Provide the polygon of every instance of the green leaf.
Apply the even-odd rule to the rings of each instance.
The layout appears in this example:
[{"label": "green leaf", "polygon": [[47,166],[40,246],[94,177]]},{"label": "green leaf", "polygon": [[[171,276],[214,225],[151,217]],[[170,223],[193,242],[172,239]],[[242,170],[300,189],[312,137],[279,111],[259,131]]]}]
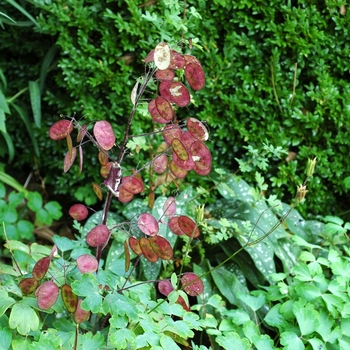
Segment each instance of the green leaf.
[{"label": "green leaf", "polygon": [[313,301],[314,300],[321,295],[321,291],[315,286],[310,284],[302,283],[298,283],[295,288],[298,294],[305,299],[309,301]]},{"label": "green leaf", "polygon": [[34,225],[30,222],[26,220],[19,220],[17,223],[17,228],[21,238],[24,239],[29,240],[33,239],[34,235]]},{"label": "green leaf", "polygon": [[0,328],[0,350],[5,350],[10,349],[12,338],[12,332],[9,328],[5,327],[4,328]]},{"label": "green leaf", "polygon": [[0,316],[1,316],[5,313],[8,308],[12,306],[15,302],[15,300],[7,295],[9,294],[3,290],[0,289]]},{"label": "green leaf", "polygon": [[40,27],[40,26],[36,20],[16,1],[12,0],[8,0],[6,1],[18,10],[32,22],[35,26]]},{"label": "green leaf", "polygon": [[326,342],[327,342],[332,331],[333,326],[335,322],[335,321],[327,311],[323,308],[319,311],[320,317],[320,323],[316,330],[317,333],[321,335],[322,339]]},{"label": "green leaf", "polygon": [[308,342],[312,345],[312,349],[314,350],[327,349],[326,345],[319,339],[317,338],[311,338],[313,339],[308,339]]},{"label": "green leaf", "polygon": [[[0,131],[7,145],[7,149],[9,157],[8,159],[9,163],[11,163],[15,155],[15,148],[11,137],[6,131],[5,133],[2,126],[1,128],[1,120],[0,121]],[[0,118],[1,119],[1,115]]]},{"label": "green leaf", "polygon": [[0,131],[4,134],[8,133],[7,132],[6,127],[6,117],[4,112],[1,108],[0,111]]},{"label": "green leaf", "polygon": [[55,344],[49,339],[40,339],[40,341],[38,342],[33,342],[28,348],[28,350],[56,350]]},{"label": "green leaf", "polygon": [[14,240],[9,240],[3,245],[7,248],[12,250],[13,251],[18,250],[27,254],[31,253],[30,252],[29,247],[25,244],[21,242]]},{"label": "green leaf", "polygon": [[291,332],[283,332],[280,336],[280,343],[286,347],[282,348],[285,350],[303,350],[306,348],[305,347],[301,339],[295,333]]},{"label": "green leaf", "polygon": [[40,88],[38,82],[34,81],[29,81],[29,90],[31,106],[32,108],[35,125],[39,128],[41,127],[41,99]]},{"label": "green leaf", "polygon": [[281,305],[280,304],[276,304],[270,309],[264,319],[265,322],[269,325],[273,327],[277,327],[280,330],[286,329],[288,325],[288,323],[285,318],[279,311]]},{"label": "green leaf", "polygon": [[181,350],[181,349],[172,338],[168,336],[163,334],[160,338],[160,343],[163,348],[164,349],[168,349]]},{"label": "green leaf", "polygon": [[111,333],[110,338],[109,336],[109,341],[111,345],[115,346],[116,349],[126,349],[128,345],[129,346],[132,346],[136,339],[136,337],[135,333],[130,330],[126,328],[122,329],[119,329]]},{"label": "green leaf", "polygon": [[31,331],[37,331],[39,328],[39,318],[36,312],[29,306],[24,303],[25,302],[20,301],[12,307],[9,319],[9,326],[13,329],[17,329],[18,333],[25,336]]},{"label": "green leaf", "polygon": [[50,201],[44,205],[44,207],[48,212],[52,219],[57,220],[61,218],[62,214],[62,208],[60,204],[58,202],[54,201]]},{"label": "green leaf", "polygon": [[39,82],[41,95],[43,92],[43,90],[46,76],[49,70],[53,60],[55,56],[59,50],[59,47],[55,44],[50,47],[50,48],[45,55],[40,68],[40,75]]},{"label": "green leaf", "polygon": [[57,248],[63,252],[71,250],[75,248],[77,243],[77,242],[70,239],[66,237],[62,236],[63,237],[56,235],[53,238],[54,243],[56,244]]},{"label": "green leaf", "polygon": [[36,137],[32,127],[32,124],[26,111],[15,103],[12,103],[11,106],[13,106],[19,115],[25,125],[33,147],[35,155],[39,157],[39,153],[40,154],[38,145]]},{"label": "green leaf", "polygon": [[[247,293],[247,290],[241,283],[234,274],[227,270],[223,267],[219,267],[211,272],[212,277],[221,294],[233,305],[239,305],[235,292],[242,291],[242,293]],[[210,268],[211,268],[210,264],[208,263]]]},{"label": "green leaf", "polygon": [[338,317],[340,309],[341,311],[344,303],[340,297],[330,294],[322,294],[321,297],[325,302],[327,308],[333,317]]},{"label": "green leaf", "polygon": [[78,295],[86,297],[81,305],[84,310],[90,310],[94,313],[99,313],[101,308],[102,302],[102,297],[100,293],[99,283],[95,275],[86,273],[82,275],[82,281],[75,281],[71,284],[73,292]]},{"label": "green leaf", "polygon": [[320,323],[320,316],[318,312],[314,308],[313,304],[305,304],[305,302],[299,301],[294,303],[293,308],[293,312],[295,315],[300,328],[300,330],[303,336],[310,334],[316,331],[317,327],[319,327]]},{"label": "green leaf", "polygon": [[103,335],[98,332],[94,335],[90,332],[88,332],[84,334],[79,334],[79,344],[81,341],[81,349],[86,350],[98,350],[103,349],[106,344]]},{"label": "green leaf", "polygon": [[127,315],[131,320],[137,321],[139,317],[138,309],[136,308],[135,301],[121,294],[117,293],[109,293],[105,298],[103,302],[103,308],[106,313],[111,313],[111,315],[118,315],[122,316]]},{"label": "green leaf", "polygon": [[[10,111],[7,103],[6,98],[1,90],[0,91],[0,110],[4,111],[3,112],[3,113],[10,114]],[[6,132],[6,130],[2,130],[5,132]]]},{"label": "green leaf", "polygon": [[239,335],[239,334],[233,332],[229,332],[222,336],[217,336],[215,340],[223,349],[232,350],[249,350],[251,349],[250,344],[250,342],[245,338],[242,339]]},{"label": "green leaf", "polygon": [[273,341],[268,335],[264,334],[262,335],[255,335],[252,337],[252,341],[256,348],[256,349],[263,350],[271,350],[276,349]]},{"label": "green leaf", "polygon": [[253,310],[254,312],[261,308],[266,302],[266,297],[264,293],[263,292],[259,292],[259,294],[255,297],[251,295],[240,292],[237,292],[237,297]]},{"label": "green leaf", "polygon": [[37,192],[29,192],[28,195],[28,202],[27,204],[29,208],[30,209],[35,212],[41,209],[43,205],[43,200],[41,195]]},{"label": "green leaf", "polygon": [[43,208],[42,208],[36,211],[36,220],[40,223],[38,224],[45,225],[51,225],[53,220],[52,219],[48,211]]}]

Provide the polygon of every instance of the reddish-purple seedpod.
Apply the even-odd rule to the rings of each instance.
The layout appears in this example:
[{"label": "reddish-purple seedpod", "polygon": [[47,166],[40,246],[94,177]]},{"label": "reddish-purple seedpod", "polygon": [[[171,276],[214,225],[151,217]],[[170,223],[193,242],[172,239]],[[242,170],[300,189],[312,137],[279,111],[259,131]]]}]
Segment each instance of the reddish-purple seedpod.
[{"label": "reddish-purple seedpod", "polygon": [[172,174],[177,178],[181,179],[187,176],[188,171],[176,165],[174,161],[172,159],[169,163],[169,168]]},{"label": "reddish-purple seedpod", "polygon": [[18,285],[18,286],[22,292],[23,295],[27,295],[32,293],[38,286],[38,280],[34,278],[24,278]]},{"label": "reddish-purple seedpod", "polygon": [[160,116],[168,122],[170,122],[172,119],[174,114],[173,109],[171,105],[167,99],[163,97],[159,96],[155,99],[155,105]]},{"label": "reddish-purple seedpod", "polygon": [[188,131],[187,131],[183,133],[181,137],[181,141],[185,148],[189,150],[193,142],[197,141],[197,139]]},{"label": "reddish-purple seedpod", "polygon": [[151,214],[147,213],[143,213],[139,216],[138,221],[138,226],[141,231],[147,235],[152,236],[154,236],[158,234],[159,230],[159,226],[157,220]]},{"label": "reddish-purple seedpod", "polygon": [[185,54],[186,55],[183,55],[184,60],[186,61],[186,65],[190,63],[194,63],[200,65],[201,67],[201,64],[199,60],[195,57],[194,56]]},{"label": "reddish-purple seedpod", "polygon": [[109,236],[109,230],[107,226],[102,224],[96,226],[87,234],[86,239],[87,244],[91,246],[92,247],[98,247],[106,243],[107,243]]},{"label": "reddish-purple seedpod", "polygon": [[185,272],[181,278],[181,282],[185,292],[189,295],[192,296],[197,296],[203,292],[204,290],[204,285],[202,281],[199,277],[199,276],[194,273],[190,272],[186,273]]},{"label": "reddish-purple seedpod", "polygon": [[40,308],[45,310],[50,308],[54,305],[57,300],[59,293],[59,287],[52,281],[44,281],[39,287],[36,292],[38,305],[39,307]]},{"label": "reddish-purple seedpod", "polygon": [[187,161],[189,159],[189,155],[185,147],[179,139],[175,138],[172,141],[171,145],[178,158],[183,161]]},{"label": "reddish-purple seedpod", "polygon": [[195,164],[193,170],[200,175],[204,176],[209,174],[211,170],[212,162],[212,157],[210,151],[206,145],[202,142],[198,141],[195,141],[191,146],[190,150],[192,154],[192,160],[193,158]]},{"label": "reddish-purple seedpod", "polygon": [[115,142],[115,135],[113,130],[112,127],[109,122],[103,120],[95,123],[93,130],[94,135],[96,139],[96,140],[101,147],[102,149],[107,150],[111,149],[114,146]]},{"label": "reddish-purple seedpod", "polygon": [[50,257],[44,257],[39,260],[36,263],[33,268],[32,273],[33,278],[39,281],[43,279],[45,276],[49,268],[50,262],[51,261]]},{"label": "reddish-purple seedpod", "polygon": [[199,90],[203,88],[205,84],[205,76],[203,68],[199,64],[195,63],[188,63],[185,68],[185,77],[187,81],[193,90]]},{"label": "reddish-purple seedpod", "polygon": [[182,129],[177,125],[171,124],[172,125],[168,125],[163,128],[162,135],[165,141],[168,145],[171,145],[173,139],[176,138],[181,139],[181,137],[183,133]]},{"label": "reddish-purple seedpod", "polygon": [[65,120],[60,120],[52,125],[49,130],[49,137],[54,140],[61,140],[63,139],[73,131],[73,125],[71,121]]},{"label": "reddish-purple seedpod", "polygon": [[82,125],[79,129],[78,134],[76,140],[77,142],[81,142],[85,136],[87,132],[87,127],[86,125]]},{"label": "reddish-purple seedpod", "polygon": [[174,289],[169,279],[164,279],[166,280],[161,280],[158,284],[158,289],[161,294],[165,296],[168,296]]},{"label": "reddish-purple seedpod", "polygon": [[71,206],[69,210],[69,215],[74,219],[78,221],[84,220],[87,218],[88,214],[88,210],[86,206],[82,204],[75,204]]},{"label": "reddish-purple seedpod", "polygon": [[186,216],[182,215],[178,217],[178,225],[181,231],[185,233],[188,236],[192,238],[196,238],[200,235],[200,231],[196,223],[190,218]]},{"label": "reddish-purple seedpod", "polygon": [[175,152],[172,155],[172,159],[177,166],[187,171],[191,170],[194,168],[195,164],[193,159],[191,153],[187,150],[189,157],[187,160],[183,160],[179,158]]},{"label": "reddish-purple seedpod", "polygon": [[160,259],[165,260],[171,260],[173,256],[173,250],[171,245],[168,241],[168,240],[161,236],[153,236],[149,238],[149,243],[152,249],[157,255]]},{"label": "reddish-purple seedpod", "polygon": [[77,267],[81,273],[92,273],[98,270],[98,263],[97,259],[93,256],[89,254],[84,254],[80,256],[79,256],[76,261],[77,263]]},{"label": "reddish-purple seedpod", "polygon": [[190,102],[190,94],[185,85],[179,82],[172,82],[162,81],[159,86],[159,91],[161,95],[171,102],[181,107],[183,107],[187,106]]},{"label": "reddish-purple seedpod", "polygon": [[76,158],[76,147],[75,147],[73,148],[72,148],[71,152],[67,151],[67,152],[64,159],[64,173],[68,172],[69,168],[70,169],[74,162]]},{"label": "reddish-purple seedpod", "polygon": [[132,236],[133,237],[129,237],[129,245],[131,250],[137,255],[142,255],[142,252],[139,241],[137,238]]},{"label": "reddish-purple seedpod", "polygon": [[198,119],[194,118],[188,118],[186,122],[186,125],[189,133],[196,139],[200,141],[207,141],[209,137],[209,134],[207,128]]},{"label": "reddish-purple seedpod", "polygon": [[162,154],[158,156],[153,160],[153,168],[156,173],[160,174],[164,173],[167,168],[168,164],[168,158],[166,154]]},{"label": "reddish-purple seedpod", "polygon": [[146,63],[149,63],[154,61],[154,54],[155,50],[153,50],[155,49],[151,50],[144,60],[142,60]]},{"label": "reddish-purple seedpod", "polygon": [[82,300],[78,300],[78,303],[76,309],[74,313],[74,321],[78,324],[80,324],[84,322],[88,319],[90,315],[90,311],[87,311],[81,308],[81,306]]},{"label": "reddish-purple seedpod", "polygon": [[163,118],[160,114],[157,108],[156,109],[155,100],[156,99],[152,100],[151,100],[148,105],[148,110],[151,115],[152,119],[156,122],[162,124],[167,124],[169,121]]},{"label": "reddish-purple seedpod", "polygon": [[169,218],[171,218],[175,215],[176,209],[176,202],[175,198],[171,196],[172,197],[168,197],[163,206],[164,215]]},{"label": "reddish-purple seedpod", "polygon": [[135,195],[125,189],[122,185],[119,189],[119,198],[118,196],[119,201],[123,203],[127,203],[131,201],[133,198],[134,196]]},{"label": "reddish-purple seedpod", "polygon": [[178,52],[174,50],[171,50],[171,56],[169,68],[177,70],[178,69],[180,69],[184,67],[186,63],[186,61],[183,55]]},{"label": "reddish-purple seedpod", "polygon": [[169,220],[168,225],[169,229],[175,234],[179,236],[181,236],[185,234],[181,229],[179,225],[178,220],[179,216],[174,216]]},{"label": "reddish-purple seedpod", "polygon": [[122,179],[121,186],[122,187],[129,192],[133,194],[137,194],[142,192],[144,190],[144,186],[142,181],[141,179],[134,176],[127,176]]},{"label": "reddish-purple seedpod", "polygon": [[169,69],[161,70],[157,70],[155,76],[157,80],[161,81],[165,80],[166,81],[172,81],[175,76],[175,74],[173,70],[168,68]]},{"label": "reddish-purple seedpod", "polygon": [[78,297],[72,290],[71,286],[67,285],[69,284],[63,284],[61,288],[61,295],[64,305],[65,305],[68,312],[73,313],[76,311],[78,303]]},{"label": "reddish-purple seedpod", "polygon": [[149,240],[144,237],[141,237],[139,241],[140,246],[143,254],[147,260],[151,262],[155,262],[158,260],[158,256],[153,250],[150,245],[150,244]]}]

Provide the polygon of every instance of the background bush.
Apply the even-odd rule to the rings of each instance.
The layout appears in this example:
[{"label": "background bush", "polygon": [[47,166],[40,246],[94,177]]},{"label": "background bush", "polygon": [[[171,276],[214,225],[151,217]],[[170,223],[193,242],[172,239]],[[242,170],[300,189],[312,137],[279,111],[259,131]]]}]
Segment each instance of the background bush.
[{"label": "background bush", "polygon": [[[98,119],[107,119],[113,122],[118,134],[130,109],[129,95],[142,64],[141,60],[156,42],[163,40],[175,43],[181,39],[183,29],[185,38],[198,38],[203,51],[195,47],[193,51],[201,61],[207,74],[207,87],[196,96],[197,108],[187,112],[206,120],[211,129],[212,150],[218,164],[234,170],[240,166],[235,158],[250,161],[253,156],[262,152],[264,142],[279,146],[290,152],[287,159],[273,159],[264,177],[274,192],[287,200],[294,195],[296,186],[303,177],[301,173],[308,157],[318,156],[317,174],[309,186],[308,200],[303,208],[303,214],[340,213],[347,211],[349,147],[347,126],[349,122],[349,48],[347,44],[349,14],[343,1],[286,2],[282,1],[187,1],[185,29],[182,22],[184,4],[171,0],[148,3],[142,1],[43,1],[35,0],[25,4],[26,10],[36,17],[39,25],[32,28],[5,25],[0,46],[2,53],[0,62],[9,83],[6,96],[11,96],[39,76],[45,54],[57,47],[42,94],[42,127],[35,130],[40,149],[39,169],[48,184],[54,186],[55,193],[68,193],[70,185],[78,181],[73,170],[70,184],[56,170],[64,152],[48,142],[47,127],[62,114],[84,116],[86,122]],[[31,148],[23,140],[24,125],[19,127],[16,118],[11,116],[7,121],[9,131],[16,135],[17,158],[12,167],[31,167],[33,163]],[[77,195],[86,198],[92,181],[101,181],[92,177],[88,167],[79,179]],[[1,10],[17,20],[23,19],[21,13],[5,3]],[[143,129],[149,117],[139,114],[139,123],[134,132]],[[256,169],[252,167],[244,179],[253,183]],[[29,105],[29,96],[23,98],[23,103]],[[96,152],[91,148],[93,159]]]}]

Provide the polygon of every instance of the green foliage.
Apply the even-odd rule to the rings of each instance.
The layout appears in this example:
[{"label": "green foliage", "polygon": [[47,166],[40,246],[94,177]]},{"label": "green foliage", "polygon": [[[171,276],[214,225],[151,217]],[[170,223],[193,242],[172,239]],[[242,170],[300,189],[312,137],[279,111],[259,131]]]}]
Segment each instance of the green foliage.
[{"label": "green foliage", "polygon": [[[30,192],[23,189],[20,193],[14,190],[7,194],[5,186],[0,182],[0,221],[1,225],[0,232],[0,237],[3,242],[5,239],[16,240],[20,239],[26,241],[32,241],[34,238],[34,231],[35,227],[46,226],[50,226],[54,220],[60,219],[62,215],[62,209],[58,202],[50,201],[44,204],[42,196],[37,192]],[[34,216],[34,218],[29,217],[31,212]]]}]

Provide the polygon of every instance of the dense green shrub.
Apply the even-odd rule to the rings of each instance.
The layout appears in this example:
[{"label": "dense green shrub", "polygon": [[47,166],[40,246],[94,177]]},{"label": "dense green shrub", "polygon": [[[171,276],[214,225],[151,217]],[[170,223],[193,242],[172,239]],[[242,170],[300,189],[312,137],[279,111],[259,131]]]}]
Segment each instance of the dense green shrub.
[{"label": "dense green shrub", "polygon": [[[30,9],[34,14],[40,13],[37,20],[41,27],[35,27],[36,33],[23,34],[30,49],[43,54],[49,50],[48,40],[54,42],[59,49],[56,68],[46,82],[46,91],[43,96],[44,122],[57,119],[59,114],[84,116],[87,121],[108,117],[114,118],[116,130],[121,129],[127,109],[125,96],[130,95],[135,68],[140,68],[141,59],[145,57],[145,46],[163,39],[173,42],[181,39],[183,28],[185,39],[198,37],[204,52],[194,48],[195,53],[203,63],[207,76],[206,88],[195,97],[199,108],[179,117],[197,114],[211,125],[212,150],[216,149],[216,161],[235,171],[239,167],[236,158],[248,161],[263,150],[263,142],[282,147],[291,154],[286,160],[275,158],[265,176],[267,182],[272,184],[278,194],[289,200],[303,175],[297,169],[302,168],[308,157],[317,156],[319,177],[310,184],[309,200],[303,209],[303,214],[340,213],[347,210],[346,201],[349,187],[347,173],[349,148],[347,134],[349,119],[349,70],[347,38],[349,14],[343,1],[310,2],[260,1],[243,0],[236,2],[222,0],[200,1],[188,0],[184,24],[182,20],[184,3],[168,0],[148,4],[143,1],[87,2],[64,1],[56,2],[34,0]],[[66,180],[54,173],[60,151],[46,153],[44,137],[45,130],[38,130],[42,156],[41,165],[50,184],[54,184],[56,192],[64,193],[68,191]],[[22,52],[21,61],[28,57],[18,42],[21,30],[11,26],[11,33],[7,33],[7,44],[1,43],[13,56]],[[149,117],[141,115],[135,133],[142,129]],[[90,186],[91,177],[80,178],[79,186]],[[30,153],[25,154],[17,163],[30,162]],[[252,182],[256,168],[252,167],[252,173],[245,178]],[[6,76],[10,79],[11,64],[7,64]],[[17,40],[14,46],[10,41],[15,35]],[[86,191],[77,191],[82,197],[87,195]]]}]

